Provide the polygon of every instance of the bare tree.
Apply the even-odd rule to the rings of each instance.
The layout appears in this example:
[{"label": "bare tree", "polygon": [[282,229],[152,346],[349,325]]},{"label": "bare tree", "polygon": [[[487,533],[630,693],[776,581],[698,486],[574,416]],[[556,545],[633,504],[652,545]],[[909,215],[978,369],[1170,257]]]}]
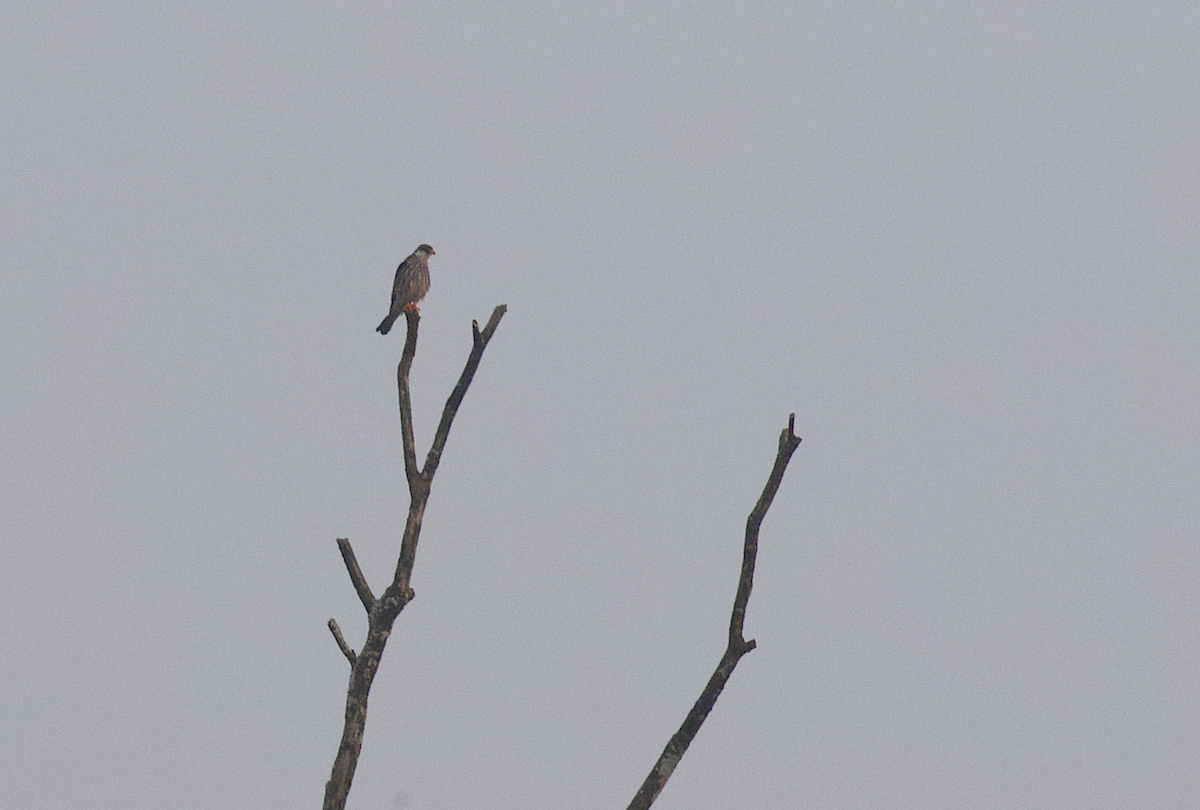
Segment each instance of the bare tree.
[{"label": "bare tree", "polygon": [[374,596],[358,564],[348,538],[339,538],[337,542],[352,583],[368,615],[368,633],[361,652],[356,653],[348,647],[335,620],[330,618],[328,625],[340,649],[350,663],[351,673],[347,694],[343,735],[325,792],[323,810],[343,810],[353,778],[362,743],[369,693],[383,651],[397,616],[414,597],[410,582],[423,516],[432,480],[438,466],[454,418],[490,339],[506,311],[506,306],[497,306],[483,330],[473,321],[473,348],[458,382],[447,401],[423,468],[418,468],[415,451],[408,376],[415,354],[420,316],[414,312],[407,312],[407,336],[397,372],[404,463],[410,494],[410,505],[403,534],[400,553],[393,580],[379,598]]},{"label": "bare tree", "polygon": [[[458,383],[448,399],[423,468],[417,468],[408,377],[415,353],[420,316],[414,312],[407,312],[407,337],[397,371],[404,463],[411,498],[398,561],[391,585],[376,599],[362,573],[348,539],[336,540],[352,583],[368,615],[368,633],[361,653],[349,648],[335,619],[327,623],[336,643],[352,667],[347,694],[344,731],[324,797],[323,810],[343,810],[361,749],[369,692],[385,645],[397,616],[415,595],[409,586],[423,517],[430,489],[453,420],[490,339],[507,309],[503,305],[496,307],[482,332],[473,320],[473,348]],[[716,669],[682,725],[672,737],[629,806],[629,810],[645,810],[654,802],[708,715],[741,657],[757,645],[743,636],[745,613],[752,586],[760,526],[777,492],[790,459],[802,440],[794,434],[794,413],[780,437],[774,466],[763,492],[747,520],[742,565],[730,623],[727,647]]]},{"label": "bare tree", "polygon": [[760,526],[777,492],[790,459],[802,440],[794,434],[794,414],[790,414],[787,427],[780,435],[776,460],[763,492],[747,520],[741,571],[730,622],[727,647],[715,671],[679,729],[672,737],[629,806],[627,810],[647,810],[659,794],[710,712],[741,657],[756,647],[756,641],[743,639],[745,613],[753,582]]}]

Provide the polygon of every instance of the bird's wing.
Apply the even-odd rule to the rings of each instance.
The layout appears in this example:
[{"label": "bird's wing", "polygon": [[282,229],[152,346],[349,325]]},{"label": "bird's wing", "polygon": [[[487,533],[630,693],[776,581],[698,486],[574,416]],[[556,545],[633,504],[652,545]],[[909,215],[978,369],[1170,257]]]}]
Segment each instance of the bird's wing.
[{"label": "bird's wing", "polygon": [[397,269],[394,280],[394,288],[399,285],[400,281],[412,259],[411,255],[400,263]]}]

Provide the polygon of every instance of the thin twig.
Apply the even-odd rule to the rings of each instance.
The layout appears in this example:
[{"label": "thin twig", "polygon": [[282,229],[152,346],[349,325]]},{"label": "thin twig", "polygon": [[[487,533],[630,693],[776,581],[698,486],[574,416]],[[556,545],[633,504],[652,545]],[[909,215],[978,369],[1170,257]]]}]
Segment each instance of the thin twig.
[{"label": "thin twig", "polygon": [[659,794],[710,712],[741,657],[757,646],[754,640],[744,640],[743,629],[746,608],[752,587],[760,526],[779,487],[790,458],[802,440],[794,434],[794,414],[790,414],[787,428],[781,434],[775,463],[762,494],[747,520],[745,535],[743,562],[731,617],[728,644],[719,664],[681,726],[670,740],[629,806],[627,810],[647,810]]},{"label": "thin twig", "polygon": [[357,561],[349,540],[345,538],[338,538],[336,542],[343,558],[349,576],[364,607],[369,615],[374,605],[375,599]]},{"label": "thin twig", "polygon": [[353,668],[357,657],[353,650],[349,648],[335,619],[332,618],[326,623],[333,635],[338,646]]},{"label": "thin twig", "polygon": [[427,479],[431,479],[436,471],[452,423],[465,393],[471,382],[487,344],[507,309],[504,304],[495,308],[485,328],[480,332],[476,321],[472,321],[473,339],[473,349],[460,378],[447,401],[422,473]]}]

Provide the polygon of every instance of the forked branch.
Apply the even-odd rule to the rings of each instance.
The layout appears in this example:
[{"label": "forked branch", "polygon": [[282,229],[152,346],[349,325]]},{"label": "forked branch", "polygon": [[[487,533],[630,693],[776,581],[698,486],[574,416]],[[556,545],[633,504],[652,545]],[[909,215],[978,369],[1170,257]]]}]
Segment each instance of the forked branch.
[{"label": "forked branch", "polygon": [[746,640],[743,635],[745,612],[752,587],[760,526],[778,490],[790,458],[802,440],[794,434],[794,415],[790,414],[787,429],[782,431],[775,463],[761,496],[747,519],[742,566],[731,617],[727,647],[715,671],[679,729],[672,737],[629,806],[627,810],[647,810],[659,794],[710,712],[741,657],[756,646],[754,639]]},{"label": "forked branch", "polygon": [[414,312],[407,312],[407,337],[397,369],[397,378],[404,464],[410,495],[410,505],[404,528],[399,558],[392,582],[378,599],[374,597],[358,565],[348,540],[339,539],[338,544],[351,580],[368,614],[368,633],[362,649],[357,655],[347,646],[336,623],[330,619],[330,629],[352,668],[347,695],[343,735],[324,797],[323,810],[343,810],[361,749],[369,692],[384,648],[397,616],[414,595],[409,585],[424,511],[433,477],[454,418],[474,375],[487,344],[506,311],[503,304],[495,309],[483,332],[472,322],[473,347],[463,372],[446,404],[423,470],[417,468],[408,377],[415,354],[420,316]]}]

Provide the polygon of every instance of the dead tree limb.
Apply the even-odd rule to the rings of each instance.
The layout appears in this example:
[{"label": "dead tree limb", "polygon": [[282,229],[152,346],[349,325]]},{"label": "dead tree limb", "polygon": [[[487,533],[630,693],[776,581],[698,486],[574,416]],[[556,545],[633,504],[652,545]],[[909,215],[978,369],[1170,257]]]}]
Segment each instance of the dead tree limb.
[{"label": "dead tree limb", "polygon": [[356,653],[348,647],[340,628],[335,619],[332,618],[326,623],[339,648],[342,652],[349,662],[352,668],[356,662]]},{"label": "dead tree limb", "polygon": [[802,440],[794,434],[794,414],[790,414],[787,429],[782,431],[775,463],[766,485],[746,524],[743,560],[729,628],[728,645],[715,671],[679,729],[672,737],[629,806],[627,810],[647,810],[657,797],[713,707],[740,658],[756,646],[755,640],[744,640],[743,631],[746,608],[752,587],[760,526],[777,492],[790,459]]},{"label": "dead tree limb", "polygon": [[350,578],[368,614],[373,608],[375,599],[357,561],[349,540],[345,538],[338,538],[337,542]]},{"label": "dead tree limb", "polygon": [[349,650],[332,620],[330,628],[352,667],[346,702],[344,732],[325,792],[323,810],[344,810],[361,748],[369,693],[382,653],[397,617],[414,596],[410,583],[423,516],[431,485],[452,423],[485,349],[506,310],[505,305],[496,307],[483,331],[472,321],[473,347],[463,372],[446,404],[423,470],[417,467],[408,376],[416,350],[419,316],[416,312],[407,312],[407,336],[397,371],[397,378],[404,464],[410,495],[410,503],[403,534],[399,559],[392,581],[379,598],[373,596],[358,565],[348,540],[339,539],[338,544],[352,582],[368,614],[368,633],[362,649],[357,655]]}]

